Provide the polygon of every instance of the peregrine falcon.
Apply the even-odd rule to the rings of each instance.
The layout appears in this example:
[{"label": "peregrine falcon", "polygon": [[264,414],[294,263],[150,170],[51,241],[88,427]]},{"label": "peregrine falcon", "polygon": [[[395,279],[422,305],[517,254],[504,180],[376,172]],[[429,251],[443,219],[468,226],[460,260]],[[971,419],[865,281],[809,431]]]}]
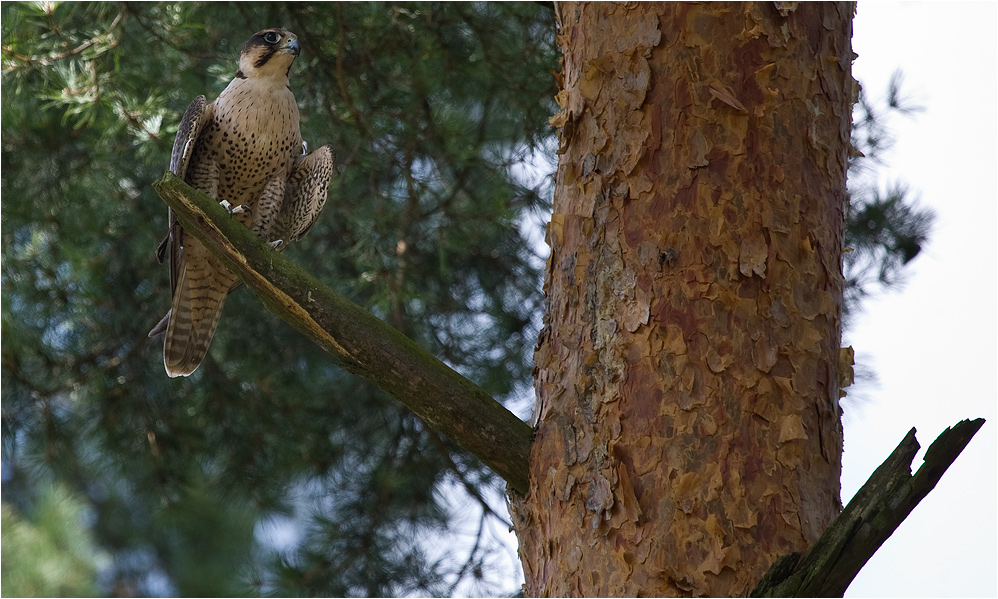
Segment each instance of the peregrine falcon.
[{"label": "peregrine falcon", "polygon": [[[207,104],[204,95],[193,99],[183,118],[173,146],[170,170],[193,187],[200,189],[227,207],[232,215],[277,249],[304,236],[312,226],[324,204],[333,167],[333,151],[326,145],[308,154],[299,130],[299,111],[288,81],[289,70],[301,47],[296,34],[279,28],[263,30],[253,35],[243,46],[236,76],[214,102]],[[195,371],[205,357],[226,297],[240,282],[198,239],[185,233],[170,210],[168,234],[156,253],[160,261],[169,253],[172,296],[172,308],[150,333],[150,337],[165,330],[164,363],[169,377],[186,376]]]}]

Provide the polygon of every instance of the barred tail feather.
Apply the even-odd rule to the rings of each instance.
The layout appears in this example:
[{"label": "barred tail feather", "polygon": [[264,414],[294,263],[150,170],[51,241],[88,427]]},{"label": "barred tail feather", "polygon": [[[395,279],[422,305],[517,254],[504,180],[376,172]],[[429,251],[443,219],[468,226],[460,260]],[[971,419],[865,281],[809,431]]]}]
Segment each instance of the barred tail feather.
[{"label": "barred tail feather", "polygon": [[229,285],[224,285],[219,288],[212,277],[198,277],[193,281],[187,268],[182,267],[174,295],[164,342],[164,365],[169,377],[187,376],[194,372],[203,361],[218,324],[223,304],[229,290]]}]

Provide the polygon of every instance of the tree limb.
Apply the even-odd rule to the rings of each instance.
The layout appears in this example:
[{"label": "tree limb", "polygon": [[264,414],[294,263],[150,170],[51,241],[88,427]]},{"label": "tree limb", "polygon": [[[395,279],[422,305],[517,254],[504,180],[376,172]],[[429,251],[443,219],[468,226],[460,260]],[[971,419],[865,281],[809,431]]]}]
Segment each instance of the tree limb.
[{"label": "tree limb", "polygon": [[152,185],[162,199],[170,206],[187,233],[194,235],[246,284],[270,310],[297,329],[330,354],[341,367],[362,377],[395,396],[434,429],[449,437],[503,477],[513,490],[523,493],[527,490],[531,429],[483,390],[373,315],[324,285],[300,267],[271,248],[247,228],[234,219],[214,200],[168,172]]},{"label": "tree limb", "polygon": [[834,521],[802,559],[799,554],[791,554],[776,561],[751,594],[752,597],[841,597],[858,572],[915,507],[934,487],[944,473],[984,423],[984,419],[962,421],[943,431],[927,450],[922,465],[915,474],[911,474],[911,463],[919,448],[913,427],[889,457],[873,474]]}]

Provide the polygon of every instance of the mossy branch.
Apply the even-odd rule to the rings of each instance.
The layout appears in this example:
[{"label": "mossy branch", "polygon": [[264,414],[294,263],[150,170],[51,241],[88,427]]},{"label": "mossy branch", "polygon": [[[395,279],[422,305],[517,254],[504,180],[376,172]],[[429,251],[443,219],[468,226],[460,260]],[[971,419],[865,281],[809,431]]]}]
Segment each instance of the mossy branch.
[{"label": "mossy branch", "polygon": [[790,554],[776,561],[751,594],[752,597],[841,597],[859,571],[921,500],[926,496],[984,423],[983,419],[962,421],[943,431],[927,450],[921,467],[912,476],[911,464],[919,448],[913,427],[889,457],[873,474],[803,558],[799,553]]},{"label": "mossy branch", "polygon": [[192,188],[168,172],[152,185],[162,199],[170,206],[187,233],[195,236],[242,280],[272,312],[297,329],[332,356],[336,363],[393,395],[436,430],[450,438],[504,478],[513,490],[525,494],[528,482],[528,460],[532,434],[531,429],[483,390],[373,315],[324,285],[300,267],[271,248],[206,194]]}]

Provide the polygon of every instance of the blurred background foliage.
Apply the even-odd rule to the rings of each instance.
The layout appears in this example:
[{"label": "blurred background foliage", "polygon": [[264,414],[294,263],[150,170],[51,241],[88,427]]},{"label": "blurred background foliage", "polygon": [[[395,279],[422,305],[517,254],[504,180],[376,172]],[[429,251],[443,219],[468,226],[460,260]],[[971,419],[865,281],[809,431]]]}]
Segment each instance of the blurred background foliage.
[{"label": "blurred background foliage", "polygon": [[96,587],[97,569],[106,559],[94,542],[89,530],[82,523],[86,507],[83,500],[61,486],[46,485],[41,488],[29,516],[25,516],[8,503],[2,504],[2,537],[3,555],[0,561],[0,593],[6,597],[98,596]]},{"label": "blurred background foliage", "polygon": [[169,306],[168,271],[155,263],[154,250],[166,229],[166,209],[149,185],[165,171],[179,117],[195,95],[217,96],[233,77],[241,44],[256,30],[281,25],[299,34],[304,50],[292,69],[291,84],[301,106],[303,135],[312,148],[329,143],[339,154],[329,202],[314,230],[289,254],[316,276],[366,307],[471,378],[525,417],[540,303],[541,268],[535,223],[549,210],[548,162],[537,175],[530,168],[549,138],[557,62],[551,11],[535,4],[225,3],[7,3],[3,4],[3,295],[2,360],[4,505],[31,514],[43,484],[58,480],[79,497],[95,542],[110,558],[96,581],[98,592],[120,595],[426,595],[511,593],[519,587],[513,557],[492,536],[506,525],[499,479],[451,442],[433,433],[395,400],[334,366],[324,354],[241,289],[231,296],[208,360],[192,378],[169,380],[162,367],[162,341],[145,335]]},{"label": "blurred background foliage", "polygon": [[[214,98],[233,77],[240,45],[256,30],[281,25],[300,35],[304,50],[292,69],[291,84],[301,107],[303,135],[312,148],[331,143],[339,155],[328,204],[309,237],[289,250],[290,257],[439,356],[526,419],[532,404],[531,357],[542,310],[543,224],[550,211],[555,146],[549,126],[559,64],[552,10],[541,3],[3,3],[2,7],[2,467],[4,595],[491,595],[516,593],[521,585],[515,555],[499,538],[508,525],[501,480],[390,397],[332,365],[322,352],[263,308],[244,287],[230,297],[206,363],[189,379],[168,379],[163,371],[160,340],[145,337],[169,306],[168,270],[156,264],[153,251],[166,229],[166,210],[149,185],[166,170],[179,116],[197,94]],[[926,236],[930,217],[900,200],[867,191],[856,191],[849,229],[856,291],[893,280]],[[857,169],[877,156],[861,143],[884,135],[857,122]],[[43,560],[51,571],[78,573],[20,586]]]},{"label": "blurred background foliage", "polygon": [[895,142],[889,127],[890,119],[895,116],[912,117],[924,109],[902,94],[902,71],[895,71],[882,98],[875,99],[864,89],[860,89],[853,116],[852,144],[855,151],[850,162],[849,181],[850,205],[847,214],[845,244],[851,250],[844,254],[845,294],[846,317],[860,305],[863,298],[883,287],[899,287],[905,280],[905,266],[918,255],[928,240],[935,214],[931,209],[919,205],[904,182],[894,181],[885,185],[880,180],[877,170],[885,165],[884,156]]}]

